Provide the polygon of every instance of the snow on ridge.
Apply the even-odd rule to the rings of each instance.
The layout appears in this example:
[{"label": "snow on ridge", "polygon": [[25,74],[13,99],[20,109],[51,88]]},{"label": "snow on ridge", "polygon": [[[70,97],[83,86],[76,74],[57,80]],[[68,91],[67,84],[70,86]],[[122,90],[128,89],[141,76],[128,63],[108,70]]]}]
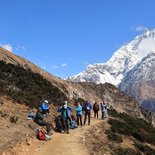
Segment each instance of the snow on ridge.
[{"label": "snow on ridge", "polygon": [[121,46],[121,48],[117,50],[109,60],[105,63],[101,63],[91,64],[82,72],[72,77],[70,77],[70,79],[77,82],[80,81],[92,82],[99,83],[103,83],[108,82],[115,85],[118,85],[128,72],[139,62],[151,51],[155,53],[155,29],[151,30],[147,30],[142,34],[136,37],[135,38],[134,40],[129,43],[125,45]]}]

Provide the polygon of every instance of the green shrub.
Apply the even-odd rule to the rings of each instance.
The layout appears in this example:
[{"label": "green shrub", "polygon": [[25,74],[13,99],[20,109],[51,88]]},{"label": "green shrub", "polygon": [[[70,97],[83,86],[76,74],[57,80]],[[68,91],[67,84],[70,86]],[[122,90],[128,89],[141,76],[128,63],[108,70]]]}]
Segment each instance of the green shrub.
[{"label": "green shrub", "polygon": [[114,133],[111,131],[107,130],[106,133],[108,137],[108,139],[109,139],[116,142],[117,143],[122,143],[123,141],[122,137],[118,134]]},{"label": "green shrub", "polygon": [[145,145],[141,143],[135,143],[135,145],[134,143],[135,147],[137,150],[142,152],[146,155],[155,155],[155,150],[146,145]]},{"label": "green shrub", "polygon": [[118,112],[114,109],[108,109],[108,115],[112,117],[117,117],[118,116]]},{"label": "green shrub", "polygon": [[126,148],[126,149],[119,147],[121,148],[118,148],[114,149],[112,155],[141,155],[141,153],[140,152],[130,148]]},{"label": "green shrub", "polygon": [[19,103],[23,103],[29,106],[30,107],[34,108],[38,107],[41,102],[45,99],[47,99],[51,102],[57,104],[61,103],[62,101],[66,99],[66,96],[60,90],[45,79],[40,75],[36,73],[34,73],[30,70],[26,70],[19,66],[18,66],[11,64],[6,64],[5,62],[1,61],[0,62],[0,85],[1,85],[0,89],[0,93],[6,95],[11,96],[15,101]]},{"label": "green shrub", "polygon": [[133,137],[141,142],[146,142],[151,144],[155,144],[155,128],[150,125],[149,123],[144,120],[133,117],[128,115],[124,113],[120,113],[116,115],[115,115],[117,119],[111,119],[110,117],[109,121],[108,121],[111,126],[111,131],[115,133],[123,134],[128,136],[132,136]]},{"label": "green shrub", "polygon": [[19,118],[18,116],[13,116],[11,117],[10,118],[10,122],[13,123],[18,123],[16,122],[20,119]]}]

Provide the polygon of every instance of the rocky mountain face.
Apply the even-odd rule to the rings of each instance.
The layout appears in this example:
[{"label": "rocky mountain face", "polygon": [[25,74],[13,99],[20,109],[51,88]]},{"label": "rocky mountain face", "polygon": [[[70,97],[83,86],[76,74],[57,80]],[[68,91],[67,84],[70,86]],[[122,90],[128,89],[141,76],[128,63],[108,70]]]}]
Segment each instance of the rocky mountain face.
[{"label": "rocky mountain face", "polygon": [[140,104],[140,106],[144,107],[144,108],[149,110],[155,112],[155,53],[150,53],[140,61],[134,68],[129,71],[122,81],[119,86],[119,88],[128,94],[136,99]]}]

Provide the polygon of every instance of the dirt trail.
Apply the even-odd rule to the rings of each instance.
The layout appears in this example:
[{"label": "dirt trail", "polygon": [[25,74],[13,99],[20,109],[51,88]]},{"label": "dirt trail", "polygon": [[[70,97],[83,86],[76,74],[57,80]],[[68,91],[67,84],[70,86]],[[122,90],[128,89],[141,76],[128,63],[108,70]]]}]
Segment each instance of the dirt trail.
[{"label": "dirt trail", "polygon": [[70,134],[56,133],[52,136],[52,140],[43,143],[39,146],[36,146],[39,148],[32,149],[24,153],[24,155],[30,155],[28,154],[39,155],[75,155],[89,155],[89,152],[85,146],[85,138],[84,134],[86,133],[88,129],[93,127],[96,124],[100,122],[101,122],[101,120],[93,119],[92,117],[91,122],[91,126],[86,125],[82,127],[78,127],[80,128],[74,130],[70,130]]}]

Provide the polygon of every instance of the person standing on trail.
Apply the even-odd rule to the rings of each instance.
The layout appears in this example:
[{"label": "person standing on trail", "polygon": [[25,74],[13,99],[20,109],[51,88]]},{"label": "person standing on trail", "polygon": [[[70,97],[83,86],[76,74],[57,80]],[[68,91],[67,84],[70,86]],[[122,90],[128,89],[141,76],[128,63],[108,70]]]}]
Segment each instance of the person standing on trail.
[{"label": "person standing on trail", "polygon": [[90,125],[90,118],[92,106],[91,103],[90,104],[87,100],[84,108],[85,110],[85,111],[84,125],[86,124],[87,116],[88,118],[88,125]]},{"label": "person standing on trail", "polygon": [[64,132],[67,132],[69,135],[69,121],[71,124],[71,119],[70,112],[72,109],[72,108],[68,106],[66,101],[65,101],[63,106],[58,109],[58,112],[61,112],[62,125],[63,125]]},{"label": "person standing on trail", "polygon": [[51,133],[51,125],[45,121],[43,120],[47,113],[48,115],[49,113],[49,107],[46,105],[49,104],[48,100],[45,100],[40,106],[37,111],[36,114],[35,118],[35,122],[40,126],[46,126],[47,134],[50,135]]},{"label": "person standing on trail", "polygon": [[100,111],[99,105],[96,101],[93,106],[94,116],[95,119],[97,117],[98,119],[98,115],[99,109]]},{"label": "person standing on trail", "polygon": [[102,101],[101,105],[102,119],[103,119],[107,118],[107,108],[106,101],[107,100],[103,99],[103,103]]},{"label": "person standing on trail", "polygon": [[82,107],[79,101],[77,104],[76,110],[77,124],[79,127],[79,121],[81,126],[82,126]]}]

